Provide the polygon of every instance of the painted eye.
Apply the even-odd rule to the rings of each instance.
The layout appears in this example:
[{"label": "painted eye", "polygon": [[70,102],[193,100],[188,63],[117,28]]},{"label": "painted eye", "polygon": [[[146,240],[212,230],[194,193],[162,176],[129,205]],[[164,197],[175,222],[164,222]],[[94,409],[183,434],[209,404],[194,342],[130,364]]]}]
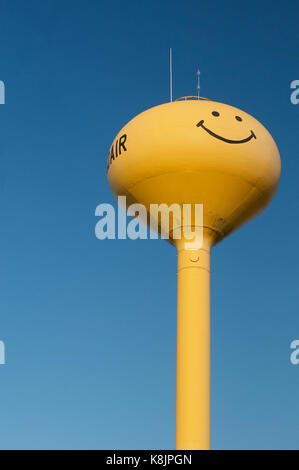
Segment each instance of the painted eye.
[{"label": "painted eye", "polygon": [[213,116],[218,117],[220,115],[219,112],[215,111],[213,111],[212,114]]},{"label": "painted eye", "polygon": [[239,116],[235,116],[235,119],[238,121],[242,121],[242,118]]}]

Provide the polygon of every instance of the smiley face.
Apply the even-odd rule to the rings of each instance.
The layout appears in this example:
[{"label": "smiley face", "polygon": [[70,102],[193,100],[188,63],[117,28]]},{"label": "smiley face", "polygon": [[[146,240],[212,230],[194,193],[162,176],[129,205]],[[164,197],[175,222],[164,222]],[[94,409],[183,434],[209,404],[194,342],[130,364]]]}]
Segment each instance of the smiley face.
[{"label": "smiley face", "polygon": [[[246,137],[243,139],[237,140],[229,139],[220,135],[217,134],[207,127],[204,124],[205,121],[203,119],[197,123],[196,126],[201,128],[210,135],[215,138],[227,143],[232,144],[240,144],[248,142],[253,138],[256,139],[256,136],[252,129],[251,131],[250,129],[250,135]],[[215,117],[220,117],[220,113],[217,111],[211,111],[213,112],[211,114]],[[235,117],[236,121],[241,122],[244,120],[239,116],[237,114]]]}]

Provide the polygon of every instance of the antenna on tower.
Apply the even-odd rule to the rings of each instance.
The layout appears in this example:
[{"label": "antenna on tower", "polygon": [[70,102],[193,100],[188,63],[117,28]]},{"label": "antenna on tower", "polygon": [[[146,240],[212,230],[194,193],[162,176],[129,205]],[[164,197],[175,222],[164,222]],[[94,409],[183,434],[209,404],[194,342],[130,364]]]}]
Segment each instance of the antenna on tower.
[{"label": "antenna on tower", "polygon": [[197,75],[197,85],[198,99],[200,98],[200,71],[198,68]]},{"label": "antenna on tower", "polygon": [[173,100],[173,79],[172,74],[173,76],[172,69],[172,48],[170,48],[170,102],[174,101]]}]

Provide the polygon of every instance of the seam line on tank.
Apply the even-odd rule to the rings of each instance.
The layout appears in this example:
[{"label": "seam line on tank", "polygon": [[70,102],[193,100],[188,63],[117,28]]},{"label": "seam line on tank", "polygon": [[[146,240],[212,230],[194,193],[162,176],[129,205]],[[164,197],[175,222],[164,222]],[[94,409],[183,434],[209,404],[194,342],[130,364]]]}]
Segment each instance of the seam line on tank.
[{"label": "seam line on tank", "polygon": [[200,266],[184,266],[186,267],[182,267],[177,269],[177,273],[178,273],[183,270],[188,269],[202,269],[210,273],[211,271],[208,269],[204,267]]}]

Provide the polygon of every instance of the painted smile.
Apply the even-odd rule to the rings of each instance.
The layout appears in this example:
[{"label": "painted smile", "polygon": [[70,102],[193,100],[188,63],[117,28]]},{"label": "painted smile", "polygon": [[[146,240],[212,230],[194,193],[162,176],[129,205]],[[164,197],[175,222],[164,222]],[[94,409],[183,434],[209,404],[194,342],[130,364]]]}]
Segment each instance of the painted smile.
[{"label": "painted smile", "polygon": [[240,140],[233,140],[225,138],[216,134],[212,131],[206,127],[204,125],[204,120],[200,120],[202,121],[198,122],[197,127],[201,127],[208,133],[212,136],[218,139],[227,143],[235,144],[239,144],[248,142],[249,141],[253,138],[256,139],[256,137],[253,131],[251,129],[251,134],[247,138]]}]

